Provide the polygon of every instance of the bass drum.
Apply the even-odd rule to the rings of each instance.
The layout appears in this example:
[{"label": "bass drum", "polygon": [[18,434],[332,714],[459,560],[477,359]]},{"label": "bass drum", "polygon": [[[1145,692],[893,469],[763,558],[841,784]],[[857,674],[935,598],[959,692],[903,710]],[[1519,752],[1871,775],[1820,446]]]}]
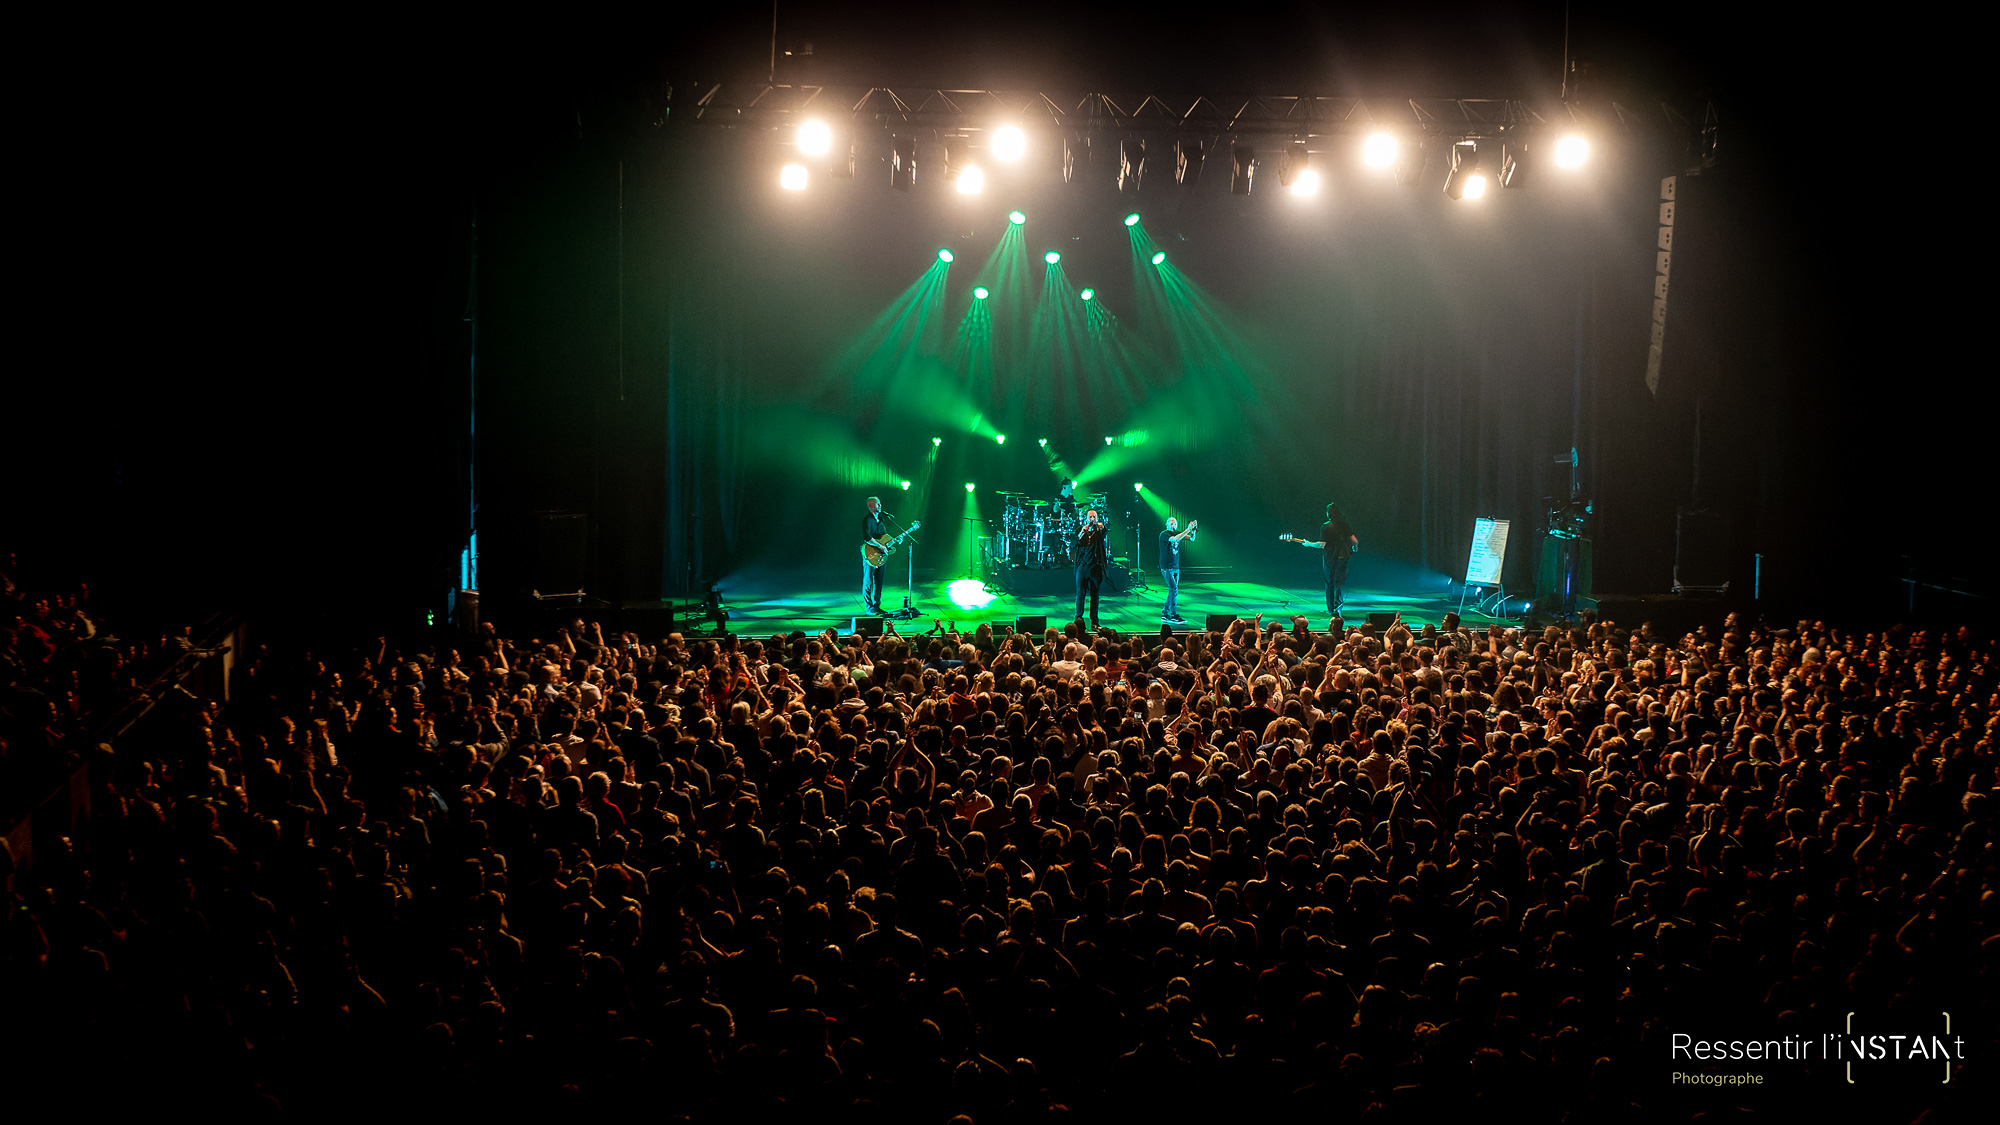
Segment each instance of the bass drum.
[{"label": "bass drum", "polygon": [[1072,562],[1074,545],[1081,525],[1080,517],[1073,513],[1066,513],[1051,521],[1043,538],[1044,556],[1050,566],[1069,566]]}]

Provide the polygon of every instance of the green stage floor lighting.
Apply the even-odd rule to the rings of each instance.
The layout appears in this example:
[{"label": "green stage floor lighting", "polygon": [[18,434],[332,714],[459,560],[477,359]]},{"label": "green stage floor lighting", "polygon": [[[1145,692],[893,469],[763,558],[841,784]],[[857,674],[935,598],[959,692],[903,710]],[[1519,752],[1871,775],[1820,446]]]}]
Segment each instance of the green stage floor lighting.
[{"label": "green stage floor lighting", "polygon": [[1047,264],[1052,265],[1059,263],[1061,259],[1061,253],[1051,250],[1044,255],[1044,259]]},{"label": "green stage floor lighting", "polygon": [[1164,251],[1160,251],[1153,254],[1150,260],[1153,265],[1157,266],[1162,264],[1166,259],[1166,255]]},{"label": "green stage floor lighting", "polygon": [[989,290],[985,286],[974,287],[972,293],[973,297],[978,300],[986,300],[990,294]]},{"label": "green stage floor lighting", "polygon": [[1017,226],[1025,223],[1026,219],[1025,213],[1019,210],[1015,210],[1010,212],[1008,216],[1010,223]]},{"label": "green stage floor lighting", "polygon": [[947,598],[957,607],[964,610],[972,610],[983,609],[995,600],[995,595],[989,591],[983,581],[969,578],[952,581],[947,588]]},{"label": "green stage floor lighting", "polygon": [[1126,227],[1132,227],[1136,225],[1140,222],[1140,214],[1136,212],[1126,215],[1123,221]]},{"label": "green stage floor lighting", "polygon": [[1094,296],[1094,289],[1090,288],[1085,288],[1079,293],[1080,299],[1087,302],[1093,300]]},{"label": "green stage floor lighting", "polygon": [[954,258],[952,251],[947,248],[941,248],[938,252],[937,256],[939,261],[945,263],[953,262]]}]

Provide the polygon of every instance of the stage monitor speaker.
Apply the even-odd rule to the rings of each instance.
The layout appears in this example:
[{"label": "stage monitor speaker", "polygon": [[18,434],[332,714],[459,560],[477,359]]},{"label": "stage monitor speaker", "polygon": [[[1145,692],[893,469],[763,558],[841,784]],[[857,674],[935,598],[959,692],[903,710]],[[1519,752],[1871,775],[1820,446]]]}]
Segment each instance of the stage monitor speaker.
[{"label": "stage monitor speaker", "polygon": [[1210,632],[1225,632],[1237,619],[1236,614],[1207,614],[1205,629]]},{"label": "stage monitor speaker", "polygon": [[1015,632],[1040,637],[1048,627],[1048,619],[1046,615],[1022,616],[1016,618],[1014,625]]},{"label": "stage monitor speaker", "polygon": [[1368,612],[1366,616],[1366,622],[1368,626],[1379,634],[1386,631],[1390,626],[1394,624],[1398,616],[1397,612]]},{"label": "stage monitor speaker", "polygon": [[877,617],[855,617],[852,622],[851,633],[871,637],[881,637],[884,632],[884,620]]}]

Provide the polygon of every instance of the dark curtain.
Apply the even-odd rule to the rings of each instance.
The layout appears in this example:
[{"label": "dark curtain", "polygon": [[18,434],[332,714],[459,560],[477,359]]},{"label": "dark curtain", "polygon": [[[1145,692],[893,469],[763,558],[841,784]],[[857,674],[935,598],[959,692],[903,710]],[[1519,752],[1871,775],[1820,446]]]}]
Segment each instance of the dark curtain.
[{"label": "dark curtain", "polygon": [[[1476,517],[1512,520],[1505,579],[1515,593],[1533,591],[1544,505],[1567,494],[1571,443],[1579,446],[1585,494],[1598,490],[1598,385],[1639,379],[1651,259],[1644,192],[1580,210],[1552,194],[1504,193],[1481,215],[1424,193],[1342,204],[1326,230],[1302,235],[1280,199],[1256,199],[1273,217],[1247,221],[1237,199],[1180,200],[1157,222],[1231,365],[1191,347],[1173,305],[1148,294],[1127,258],[1117,199],[1080,201],[1054,185],[1031,197],[1031,299],[1042,294],[1040,248],[1066,236],[1068,285],[1096,284],[1117,356],[1077,346],[1078,370],[1041,364],[1032,389],[1006,368],[1010,327],[995,325],[990,375],[953,346],[974,274],[998,239],[1005,201],[985,203],[976,224],[940,193],[891,193],[868,179],[798,203],[773,191],[777,151],[721,130],[670,134],[653,170],[656,278],[631,313],[659,359],[665,448],[661,583],[667,593],[757,568],[840,572],[852,550],[845,517],[873,487],[935,468],[939,485],[890,498],[940,529],[962,519],[960,480],[1031,492],[1053,485],[1033,435],[1054,436],[1069,465],[1101,453],[1100,434],[1146,429],[1149,445],[1126,456],[1106,481],[1121,519],[1137,480],[1220,533],[1203,551],[1247,580],[1294,585],[1316,582],[1317,565],[1275,533],[1315,533],[1326,501],[1339,501],[1372,560],[1456,581],[1461,576]],[[912,355],[889,392],[837,359],[950,242],[961,246],[929,335],[937,356]],[[942,398],[1019,433],[1004,447],[950,422]],[[927,545],[917,566],[963,567],[966,529]],[[928,462],[929,431],[949,439]]]}]

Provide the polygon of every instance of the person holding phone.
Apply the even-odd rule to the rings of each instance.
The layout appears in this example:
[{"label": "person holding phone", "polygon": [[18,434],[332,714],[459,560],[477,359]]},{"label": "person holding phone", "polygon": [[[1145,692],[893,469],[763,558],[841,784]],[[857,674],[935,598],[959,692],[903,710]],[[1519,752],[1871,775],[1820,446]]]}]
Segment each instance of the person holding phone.
[{"label": "person holding phone", "polygon": [[1159,539],[1158,565],[1166,587],[1166,596],[1160,620],[1168,624],[1185,624],[1185,619],[1176,611],[1180,576],[1180,557],[1183,543],[1196,535],[1199,521],[1190,521],[1185,530],[1181,529],[1177,518],[1169,517]]}]

